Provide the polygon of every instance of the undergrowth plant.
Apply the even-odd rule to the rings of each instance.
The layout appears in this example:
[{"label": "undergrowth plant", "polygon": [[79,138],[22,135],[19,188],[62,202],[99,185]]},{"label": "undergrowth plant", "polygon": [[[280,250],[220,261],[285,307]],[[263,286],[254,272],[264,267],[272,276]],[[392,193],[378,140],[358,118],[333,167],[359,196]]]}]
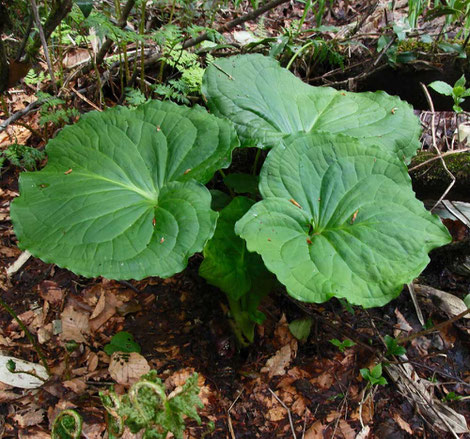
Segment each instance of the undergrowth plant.
[{"label": "undergrowth plant", "polygon": [[[153,370],[142,376],[126,393],[119,395],[112,389],[100,393],[100,399],[106,411],[107,437],[111,439],[116,439],[122,437],[126,426],[132,434],[141,433],[143,439],[166,439],[171,432],[176,439],[183,439],[187,418],[194,419],[200,424],[201,420],[196,410],[204,406],[199,397],[198,375],[194,374],[188,378],[182,388],[177,392],[167,396],[164,384],[158,376],[156,371]],[[52,439],[77,439],[82,437],[82,418],[77,411],[70,409],[59,413],[53,422],[51,435]]]},{"label": "undergrowth plant", "polygon": [[[431,215],[415,197],[406,166],[419,147],[420,124],[409,105],[384,93],[354,93],[307,85],[271,58],[260,55],[245,55],[216,60],[205,72],[202,90],[212,115],[199,106],[190,108],[167,102],[149,101],[133,109],[123,107],[85,114],[79,122],[62,130],[47,146],[48,165],[41,171],[20,176],[20,196],[11,204],[11,215],[20,246],[35,256],[88,277],[101,276],[113,279],[141,279],[148,276],[168,277],[185,269],[189,256],[202,251],[205,258],[199,273],[227,295],[241,343],[253,341],[255,325],[264,319],[257,306],[278,281],[284,285],[289,295],[304,302],[324,302],[333,296],[364,307],[382,306],[397,296],[405,283],[411,282],[427,266],[429,250],[449,242],[451,237],[436,215]],[[240,176],[225,176],[234,200],[214,210],[211,204],[211,192],[205,187],[216,171],[229,167],[233,150],[240,146],[270,150],[258,176],[250,176],[240,187]]]}]

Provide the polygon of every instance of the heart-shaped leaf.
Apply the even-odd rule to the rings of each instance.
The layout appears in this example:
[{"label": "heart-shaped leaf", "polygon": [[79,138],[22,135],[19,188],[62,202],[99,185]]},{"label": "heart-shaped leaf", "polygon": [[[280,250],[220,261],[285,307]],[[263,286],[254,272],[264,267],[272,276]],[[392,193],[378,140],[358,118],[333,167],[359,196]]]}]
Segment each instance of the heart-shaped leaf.
[{"label": "heart-shaped leaf", "polygon": [[369,93],[351,93],[324,87],[314,87],[304,83],[286,69],[280,67],[275,59],[256,54],[231,57],[218,60],[207,68],[203,82],[203,94],[207,97],[209,107],[214,114],[225,116],[234,122],[243,145],[269,148],[277,144],[285,135],[301,131],[305,132],[316,131],[345,134],[373,144],[383,145],[387,150],[395,152],[399,157],[409,160],[420,146],[419,140],[420,124],[410,105],[383,92]]},{"label": "heart-shaped leaf", "polygon": [[261,172],[260,190],[264,200],[254,205],[236,225],[236,233],[247,241],[248,250],[259,252],[268,269],[274,273],[292,296],[305,302],[322,302],[333,296],[346,298],[349,302],[367,307],[383,305],[398,295],[403,285],[418,276],[429,261],[427,252],[450,241],[450,235],[437,217],[430,214],[414,196],[405,165],[397,158],[378,147],[363,145],[356,140],[345,136],[314,133],[292,135],[270,152]]},{"label": "heart-shaped leaf", "polygon": [[214,231],[217,214],[210,209],[211,197],[209,191],[200,183],[208,181],[216,170],[229,164],[232,150],[238,143],[235,132],[230,124],[211,115],[200,108],[190,109],[175,104],[153,101],[134,110],[119,107],[102,113],[90,112],[76,124],[66,128],[47,145],[48,164],[42,171],[22,174],[20,181],[21,196],[12,203],[11,215],[20,246],[46,262],[51,262],[88,277],[101,275],[113,279],[140,279],[151,275],[165,277],[185,269],[189,256],[201,250]]}]

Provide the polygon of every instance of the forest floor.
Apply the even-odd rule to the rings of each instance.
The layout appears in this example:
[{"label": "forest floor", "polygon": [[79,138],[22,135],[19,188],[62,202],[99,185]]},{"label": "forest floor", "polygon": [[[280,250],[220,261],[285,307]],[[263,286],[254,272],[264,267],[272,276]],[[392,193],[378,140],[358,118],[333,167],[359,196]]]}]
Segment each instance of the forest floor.
[{"label": "forest floor", "polygon": [[[37,341],[52,375],[43,385],[28,389],[0,383],[0,438],[49,439],[53,419],[64,409],[76,409],[83,418],[83,438],[96,439],[105,437],[105,412],[98,394],[113,385],[117,393],[123,393],[131,382],[148,370],[155,368],[169,393],[180,388],[191,374],[197,372],[203,406],[199,411],[202,422],[188,421],[185,438],[303,438],[307,439],[426,438],[468,438],[467,424],[470,420],[470,315],[454,319],[466,309],[462,299],[470,293],[470,275],[458,269],[465,254],[442,249],[431,254],[431,264],[413,286],[419,302],[415,307],[408,286],[398,298],[382,308],[365,309],[348,306],[334,299],[322,304],[305,305],[292,300],[280,290],[270,295],[260,308],[267,318],[263,325],[256,328],[255,341],[249,347],[239,348],[231,328],[224,295],[197,275],[202,256],[195,255],[184,272],[168,279],[150,278],[142,281],[120,282],[99,278],[87,279],[32,257],[18,264],[24,255],[18,248],[9,215],[9,204],[18,194],[19,168],[9,164],[3,168],[0,178],[0,272],[1,299],[11,308]],[[40,365],[41,358],[17,321],[0,306],[0,354]],[[358,90],[375,88],[362,82],[361,72],[353,63],[365,55],[359,50],[343,69],[321,66],[313,72],[301,57],[295,67],[299,75],[317,85],[348,83]],[[120,331],[130,332],[142,351],[125,362],[105,354],[104,347]],[[274,36],[293,16],[298,19],[302,12],[295,2],[268,12],[263,31]],[[44,149],[45,141],[23,126],[11,125],[8,131],[0,132],[0,146],[5,148],[11,140]],[[13,112],[21,110],[35,99],[32,89],[21,85],[10,92],[8,104]],[[408,337],[405,356],[385,356],[386,346],[383,339],[387,335],[395,338]],[[359,371],[381,362],[387,384],[370,386]],[[459,220],[445,220],[457,245],[470,240],[469,228]],[[298,341],[289,330],[289,323],[301,318],[312,323],[311,332],[306,340]],[[447,111],[448,125],[437,126],[442,151],[451,140],[456,123],[455,114]],[[417,103],[423,122],[423,149],[430,149],[431,127],[425,104]],[[353,13],[350,6],[328,17],[323,24],[344,26]],[[38,113],[31,112],[20,120],[39,132]],[[74,104],[83,112],[89,111],[88,99],[78,96]],[[437,200],[443,193],[424,187],[423,197]],[[470,202],[459,195],[466,190],[457,184],[458,191],[450,194],[450,198]],[[256,23],[249,23],[242,30],[256,32]],[[351,340],[351,346],[338,346],[331,342]],[[308,16],[306,23],[313,25],[314,17]],[[378,57],[366,59],[371,66]],[[136,437],[126,430],[123,437]]]}]

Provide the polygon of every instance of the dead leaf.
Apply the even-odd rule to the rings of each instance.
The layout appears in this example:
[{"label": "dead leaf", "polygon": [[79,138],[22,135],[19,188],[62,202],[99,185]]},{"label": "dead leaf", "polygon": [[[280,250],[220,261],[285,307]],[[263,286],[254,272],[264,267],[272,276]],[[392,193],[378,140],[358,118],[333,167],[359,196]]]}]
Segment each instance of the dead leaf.
[{"label": "dead leaf", "polygon": [[100,295],[100,296],[91,316],[90,315],[90,320],[95,318],[104,310],[106,303],[105,291],[103,291]]},{"label": "dead leaf", "polygon": [[324,389],[329,389],[332,385],[335,380],[333,376],[330,372],[326,371],[317,377],[311,380],[313,384],[314,383],[315,383],[320,387]]},{"label": "dead leaf", "polygon": [[29,429],[25,431],[20,430],[18,433],[18,439],[51,439],[50,433],[44,432],[42,429],[36,428],[32,429]]},{"label": "dead leaf", "polygon": [[96,370],[99,362],[99,358],[97,354],[93,352],[90,352],[87,359],[88,371],[88,372],[92,372]]},{"label": "dead leaf", "polygon": [[393,418],[400,427],[401,429],[405,431],[411,435],[413,435],[413,431],[410,426],[406,421],[402,419],[398,413],[393,413]]},{"label": "dead leaf", "polygon": [[118,383],[127,386],[129,386],[136,382],[142,376],[150,371],[150,367],[146,359],[141,355],[135,352],[130,353],[116,352],[112,355],[108,370],[112,378]]},{"label": "dead leaf", "polygon": [[82,376],[81,378],[77,378],[70,380],[65,381],[63,382],[63,386],[69,389],[78,395],[80,395],[84,393],[86,389],[87,385],[84,378]]},{"label": "dead leaf", "polygon": [[45,409],[38,409],[37,407],[32,409],[21,412],[17,412],[13,417],[13,418],[20,428],[23,428],[33,426],[40,424],[43,420],[45,413]]},{"label": "dead leaf", "polygon": [[269,421],[273,422],[277,422],[282,420],[287,416],[287,412],[278,402],[277,405],[276,405],[269,409],[267,413],[266,412],[266,417]]},{"label": "dead leaf", "polygon": [[117,308],[122,305],[122,301],[118,300],[115,295],[113,291],[104,291],[101,295],[90,319],[90,329],[94,332],[96,331],[112,317],[116,314]]},{"label": "dead leaf", "polygon": [[270,379],[274,376],[281,375],[285,375],[285,370],[290,364],[295,354],[290,344],[288,344],[278,350],[274,356],[267,360],[266,366],[261,369],[261,373],[268,373]]},{"label": "dead leaf", "polygon": [[[463,300],[451,294],[444,291],[433,288],[429,286],[424,285],[414,284],[414,288],[417,293],[426,296],[430,296],[437,299],[436,306],[439,308],[450,317],[453,317],[467,310],[467,306],[465,304]],[[468,314],[462,318],[470,319],[470,315]]]},{"label": "dead leaf", "polygon": [[[16,247],[14,247],[0,246],[0,255],[1,257],[12,258],[16,258],[21,254],[21,250]],[[9,215],[5,214],[5,218],[3,220],[7,219]],[[0,216],[0,220],[2,220],[1,218]]]},{"label": "dead leaf", "polygon": [[351,427],[345,419],[341,419],[339,422],[339,428],[341,432],[344,437],[344,439],[355,439],[356,435],[356,434],[355,430]]},{"label": "dead leaf", "polygon": [[395,316],[396,314],[398,325],[397,323],[396,328],[394,331],[394,336],[396,337],[402,333],[402,331],[407,332],[409,332],[413,330],[412,326],[409,324],[401,312],[397,309],[395,309]]},{"label": "dead leaf", "polygon": [[304,438],[307,439],[322,439],[324,438],[323,433],[326,427],[318,419],[306,432]]},{"label": "dead leaf", "polygon": [[61,289],[56,282],[48,280],[44,280],[39,286],[39,293],[42,298],[53,306],[59,306],[62,302],[65,294],[64,290]]},{"label": "dead leaf", "polygon": [[435,398],[429,390],[431,383],[419,377],[411,364],[406,363],[407,359],[405,354],[403,357],[403,363],[399,364],[390,364],[385,367],[389,375],[397,385],[400,391],[410,399],[418,407],[421,414],[435,427],[448,432],[448,424],[456,434],[461,434],[468,433],[467,423],[465,417]]},{"label": "dead leaf", "polygon": [[62,340],[70,341],[74,341],[78,343],[86,343],[85,335],[89,336],[90,330],[89,321],[89,317],[88,313],[75,311],[72,306],[67,306],[64,310],[61,315],[62,325],[62,332],[60,336]]}]

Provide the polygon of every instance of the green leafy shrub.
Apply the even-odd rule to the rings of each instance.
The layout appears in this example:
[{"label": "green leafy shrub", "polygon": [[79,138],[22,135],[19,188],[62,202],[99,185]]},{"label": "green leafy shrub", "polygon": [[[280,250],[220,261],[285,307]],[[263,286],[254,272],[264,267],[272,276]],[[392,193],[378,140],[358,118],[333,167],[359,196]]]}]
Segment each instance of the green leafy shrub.
[{"label": "green leafy shrub", "polygon": [[[200,107],[189,108],[165,102],[151,101],[132,109],[119,107],[102,113],[90,112],[73,126],[65,128],[47,147],[49,163],[41,172],[23,174],[20,180],[21,196],[12,203],[11,214],[20,246],[34,255],[86,276],[103,276],[116,279],[139,279],[149,276],[167,277],[184,269],[189,256],[203,250],[205,258],[199,273],[227,294],[233,316],[240,329],[240,340],[252,341],[254,327],[264,316],[256,310],[263,296],[271,290],[274,274],[294,298],[308,302],[322,302],[334,296],[367,307],[383,305],[398,295],[403,285],[419,275],[429,261],[427,252],[450,241],[450,235],[437,216],[431,215],[415,197],[405,164],[417,151],[420,126],[409,105],[382,92],[357,94],[306,85],[272,59],[256,54],[218,60],[207,69],[202,87],[211,111],[233,123],[209,114]],[[248,179],[227,175],[224,180],[235,191],[252,197],[237,197],[229,203],[213,190],[222,209],[219,215],[211,209],[211,194],[205,186],[216,170],[229,166],[233,149],[239,145],[235,129],[244,145],[271,149],[259,175]]]},{"label": "green leafy shrub", "polygon": [[0,170],[3,165],[4,161],[7,160],[13,165],[19,167],[24,168],[29,171],[35,170],[38,162],[42,161],[45,157],[45,153],[35,148],[15,143],[15,144],[10,145],[4,150],[0,152]]}]

